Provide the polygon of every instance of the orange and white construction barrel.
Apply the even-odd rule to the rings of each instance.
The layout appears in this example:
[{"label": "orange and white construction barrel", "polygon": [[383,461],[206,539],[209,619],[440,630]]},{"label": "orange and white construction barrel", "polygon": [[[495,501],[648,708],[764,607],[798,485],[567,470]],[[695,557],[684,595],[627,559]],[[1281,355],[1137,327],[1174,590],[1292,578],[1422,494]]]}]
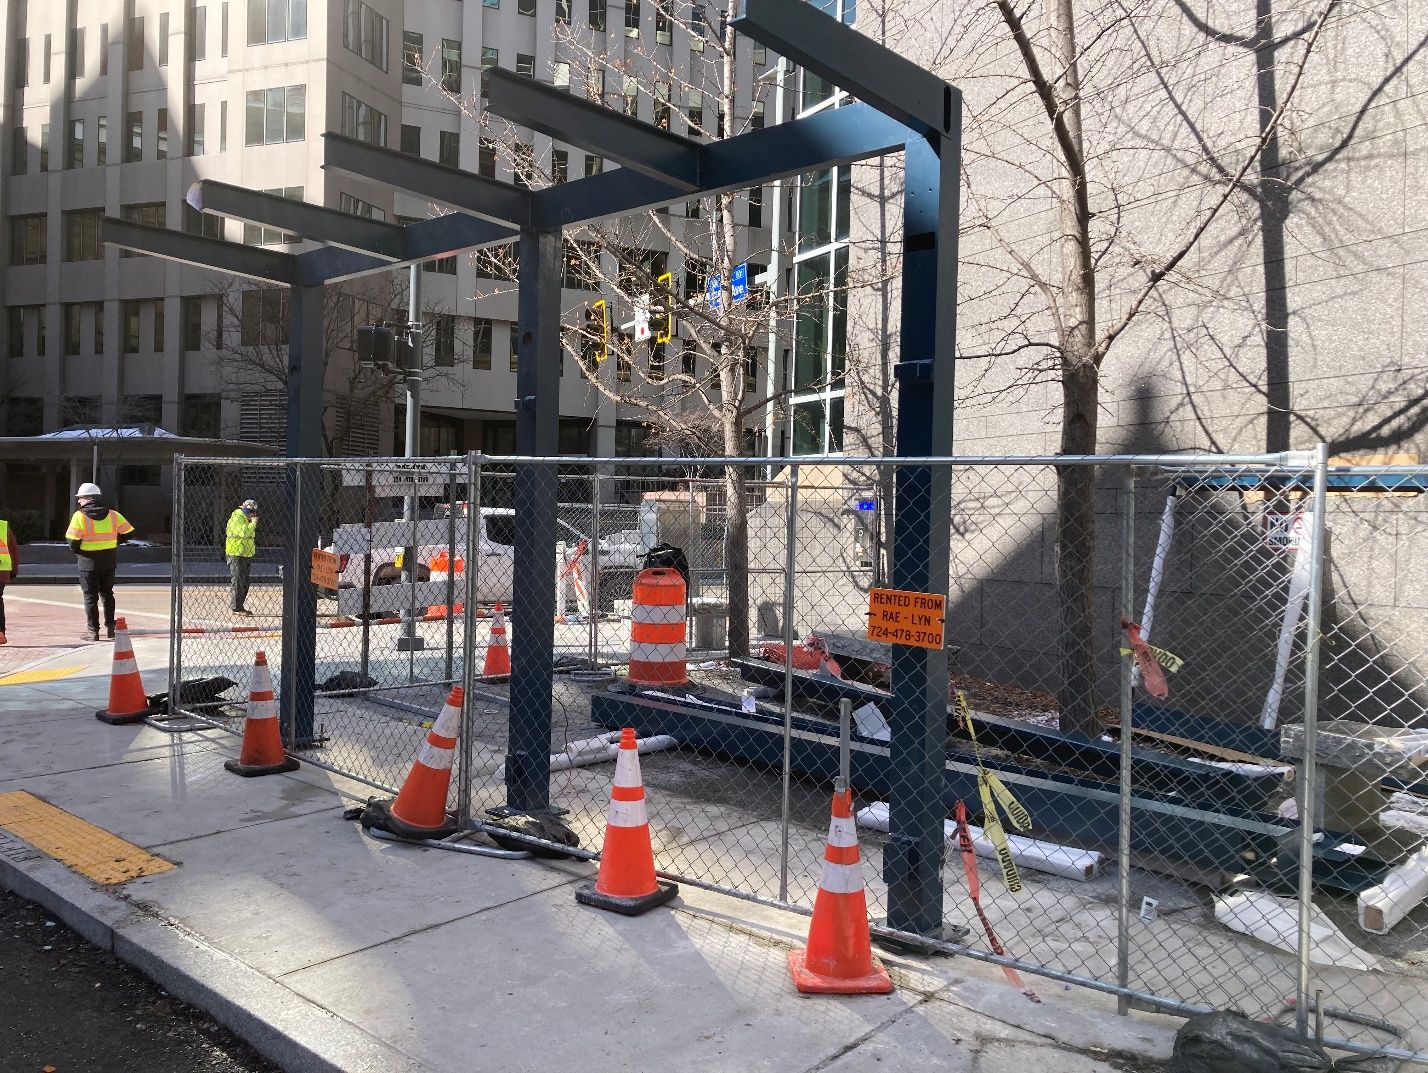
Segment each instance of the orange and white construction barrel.
[{"label": "orange and white construction barrel", "polygon": [[636,575],[633,585],[631,647],[628,669],[628,680],[631,684],[655,687],[682,685],[688,681],[686,663],[686,586],[680,572],[669,568],[647,568]]}]

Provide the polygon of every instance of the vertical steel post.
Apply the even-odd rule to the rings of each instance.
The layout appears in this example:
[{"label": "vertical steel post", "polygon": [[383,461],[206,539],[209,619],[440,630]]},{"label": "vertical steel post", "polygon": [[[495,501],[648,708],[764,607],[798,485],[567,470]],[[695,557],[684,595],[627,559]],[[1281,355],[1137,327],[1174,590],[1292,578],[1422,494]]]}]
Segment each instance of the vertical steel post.
[{"label": "vertical steel post", "polygon": [[602,490],[601,466],[597,465],[593,471],[592,513],[593,517],[590,550],[590,577],[588,581],[588,597],[587,602],[589,615],[588,638],[588,662],[591,670],[599,665],[599,634],[601,618],[601,603],[598,550],[601,538],[601,510]]},{"label": "vertical steel post", "polygon": [[280,713],[292,747],[307,745],[313,742],[317,593],[308,576],[307,561],[320,536],[320,497],[322,476],[319,470],[304,480],[305,460],[322,456],[325,286],[318,284],[295,286],[291,289],[289,326],[287,452],[295,461],[289,463],[286,471],[288,517],[292,519],[290,568],[284,571],[282,653],[280,673]]},{"label": "vertical steel post", "polygon": [[[949,103],[945,136],[913,139],[906,144],[900,317],[901,360],[893,369],[898,385],[897,454],[904,457],[945,456],[952,453],[960,137],[960,100],[954,93]],[[939,938],[943,930],[944,776],[948,690],[947,651],[893,645],[889,756],[893,773],[890,797],[889,836],[884,849],[883,875],[888,885],[888,925],[899,930]],[[949,585],[952,471],[946,466],[905,466],[896,473],[893,588],[945,594]]]},{"label": "vertical steel post", "polygon": [[364,527],[366,531],[366,548],[363,554],[363,577],[360,663],[363,680],[369,677],[370,667],[372,562],[372,527],[374,523],[373,465],[369,463],[365,466],[364,485],[365,498],[364,513]]},{"label": "vertical steel post", "polygon": [[1307,1035],[1311,996],[1311,919],[1313,895],[1313,865],[1318,701],[1319,697],[1321,603],[1326,554],[1325,548],[1328,453],[1328,445],[1320,442],[1313,452],[1313,514],[1311,524],[1312,553],[1305,619],[1305,674],[1303,728],[1304,749],[1300,770],[1299,801],[1298,946],[1297,1027],[1301,1035]]},{"label": "vertical steel post", "polygon": [[[507,755],[507,808],[525,813],[549,810],[549,761],[552,729],[554,638],[558,481],[555,463],[521,462],[514,467],[514,502],[519,505],[515,518],[514,604],[511,619],[512,662]],[[519,243],[519,310],[517,398],[517,453],[524,457],[558,456],[560,340],[560,278],[562,247],[560,231],[522,231]]]},{"label": "vertical steel post", "polygon": [[[1130,879],[1132,824],[1131,800],[1132,790],[1132,721],[1133,717],[1132,660],[1128,655],[1120,661],[1120,719],[1118,833],[1118,895],[1117,982],[1122,991],[1117,997],[1118,1013],[1123,1017],[1130,1013],[1130,1005],[1126,991],[1129,987],[1130,933],[1131,921],[1131,888]],[[1135,532],[1135,466],[1126,468],[1122,497],[1122,545],[1121,614],[1124,619],[1133,620],[1135,612],[1135,578],[1133,553]]]},{"label": "vertical steel post", "polygon": [[184,516],[185,506],[185,469],[183,455],[175,455],[173,466],[173,516],[171,538],[171,594],[169,684],[169,714],[175,715],[182,707],[180,684],[182,680],[183,604],[184,575],[183,552],[185,536]]},{"label": "vertical steel post", "polygon": [[458,820],[466,827],[474,823],[473,792],[473,766],[475,719],[474,712],[475,659],[479,562],[479,515],[481,470],[474,453],[467,453],[467,478],[465,554],[465,615],[463,627],[463,659],[461,679],[464,693],[461,733],[459,738],[460,760],[457,811]]},{"label": "vertical steel post", "polygon": [[785,655],[781,805],[779,901],[787,901],[790,845],[791,745],[793,703],[793,666],[796,548],[797,527],[796,520],[800,467],[793,463],[790,467],[788,511],[786,521],[785,585],[783,607],[783,632]]},{"label": "vertical steel post", "polygon": [[[409,268],[408,322],[406,335],[407,359],[405,374],[405,433],[404,456],[412,459],[420,455],[420,429],[422,338],[421,303],[421,263],[414,263]],[[419,567],[417,528],[418,484],[413,466],[411,492],[405,498],[405,516],[412,526],[412,543],[404,551],[404,569],[409,585],[409,602],[408,615],[396,642],[397,651],[409,651],[409,684],[414,678],[414,651],[424,650],[424,639],[417,632],[417,590]]]},{"label": "vertical steel post", "polygon": [[457,552],[456,541],[456,507],[457,473],[456,463],[452,463],[448,478],[448,565],[445,603],[447,611],[446,622],[444,681],[449,682],[453,680],[455,610],[455,585]]}]

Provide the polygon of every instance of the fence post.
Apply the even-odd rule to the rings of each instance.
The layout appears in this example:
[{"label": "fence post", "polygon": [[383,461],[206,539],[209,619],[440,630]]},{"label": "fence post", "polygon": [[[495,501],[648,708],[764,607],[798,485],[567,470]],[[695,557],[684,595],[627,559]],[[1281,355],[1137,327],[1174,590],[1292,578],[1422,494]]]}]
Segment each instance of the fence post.
[{"label": "fence post", "polygon": [[290,562],[284,576],[284,585],[280,709],[289,747],[300,748],[314,744],[314,702],[317,593],[307,576],[311,550],[317,546],[320,528],[318,506],[321,478],[320,467],[316,472],[316,481],[308,471],[311,464],[302,460],[290,460],[287,464],[288,499],[293,521]]},{"label": "fence post", "polygon": [[183,455],[175,455],[173,466],[173,500],[170,567],[171,583],[169,682],[168,687],[170,715],[177,714],[182,705],[180,685],[182,677],[183,568],[183,544],[185,537],[184,515],[185,507],[184,487],[185,471]]},{"label": "fence post", "polygon": [[[368,463],[365,468],[364,485],[365,493],[364,522],[366,546],[363,555],[363,573],[361,639],[361,673],[364,680],[369,677],[370,663],[372,567],[372,528],[374,524],[373,464]],[[340,588],[338,595],[340,601]]]},{"label": "fence post", "polygon": [[474,824],[473,793],[474,712],[475,662],[478,584],[480,564],[480,533],[481,468],[473,451],[466,456],[467,476],[464,595],[465,616],[464,621],[462,681],[464,696],[459,740],[460,756],[457,809],[458,820],[465,826]]},{"label": "fence post", "polygon": [[[446,642],[444,677],[449,683],[453,678],[455,613],[455,583],[457,554],[456,539],[456,512],[457,466],[452,462],[448,478],[448,560],[446,594]],[[472,563],[463,557],[467,570]]]},{"label": "fence post", "polygon": [[588,580],[587,602],[588,616],[588,663],[591,670],[598,666],[598,641],[601,617],[601,602],[598,549],[601,539],[601,510],[602,490],[601,466],[597,464],[592,469],[592,530],[588,547],[590,558],[590,576]]},{"label": "fence post", "polygon": [[781,795],[780,864],[779,901],[788,901],[789,844],[790,840],[791,748],[791,737],[793,702],[793,682],[794,618],[798,489],[800,469],[797,464],[790,465],[789,497],[786,524],[785,588],[783,610],[783,635],[785,651],[782,782]]},{"label": "fence post", "polygon": [[1325,557],[1328,445],[1320,442],[1313,452],[1313,480],[1310,578],[1305,619],[1305,671],[1303,733],[1304,746],[1301,764],[1298,807],[1300,826],[1298,893],[1298,976],[1296,1022],[1300,1035],[1307,1035],[1312,996],[1310,988],[1312,941],[1310,931],[1313,894],[1313,864],[1318,700],[1319,696],[1321,603]]},{"label": "fence post", "polygon": [[[1118,836],[1118,895],[1117,982],[1121,990],[1117,997],[1118,1013],[1123,1017],[1130,1013],[1129,982],[1131,907],[1132,759],[1133,695],[1132,660],[1128,653],[1120,661],[1120,718]],[[1127,466],[1122,493],[1122,572],[1121,617],[1126,620],[1135,620],[1135,598],[1134,540],[1135,536],[1135,466]]]}]

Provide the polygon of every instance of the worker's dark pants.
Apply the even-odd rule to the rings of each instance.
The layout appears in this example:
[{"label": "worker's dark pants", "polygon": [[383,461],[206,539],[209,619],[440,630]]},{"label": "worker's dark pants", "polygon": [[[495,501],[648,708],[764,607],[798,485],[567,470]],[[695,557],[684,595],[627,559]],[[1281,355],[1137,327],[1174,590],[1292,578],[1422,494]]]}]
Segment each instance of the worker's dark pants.
[{"label": "worker's dark pants", "polygon": [[4,595],[5,583],[0,581],[0,633],[4,633],[6,628],[4,602]]},{"label": "worker's dark pants", "polygon": [[79,572],[79,583],[83,594],[86,617],[89,630],[97,633],[99,629],[99,603],[102,598],[104,613],[104,624],[109,630],[113,630],[115,622],[115,599],[114,595],[115,567],[111,565]]},{"label": "worker's dark pants", "polygon": [[231,589],[230,609],[236,611],[245,609],[249,587],[251,564],[251,558],[239,556],[232,556],[227,559],[230,573]]}]

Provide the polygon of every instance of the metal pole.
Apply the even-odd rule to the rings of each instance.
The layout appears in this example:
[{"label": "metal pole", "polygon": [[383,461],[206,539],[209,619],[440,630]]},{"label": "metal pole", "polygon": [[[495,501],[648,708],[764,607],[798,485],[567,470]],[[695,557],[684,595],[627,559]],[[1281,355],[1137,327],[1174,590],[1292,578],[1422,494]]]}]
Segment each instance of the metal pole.
[{"label": "metal pole", "polygon": [[[408,361],[405,376],[405,433],[404,458],[414,458],[419,454],[421,390],[422,329],[421,316],[421,263],[414,263],[410,267],[408,322],[406,336]],[[397,642],[397,651],[409,651],[409,684],[414,678],[414,652],[424,648],[424,639],[416,633],[417,609],[417,587],[419,574],[417,528],[417,474],[411,472],[412,484],[410,492],[405,498],[405,518],[411,523],[412,545],[404,549],[404,571],[407,575],[410,596],[409,615]]]},{"label": "metal pole", "polygon": [[[778,294],[783,276],[782,238],[785,226],[783,209],[786,184],[785,179],[778,179],[771,186],[770,229],[771,239],[768,291],[770,295]],[[772,399],[781,386],[775,382],[775,372],[781,347],[781,339],[778,315],[779,303],[770,301],[769,308],[765,379],[767,387],[765,398]],[[787,60],[780,55],[775,70],[774,111],[774,123],[783,123],[786,109],[786,81],[792,70]],[[767,404],[765,418],[766,450],[771,454],[776,453],[776,444],[774,439],[775,407]],[[766,481],[774,478],[774,467],[767,466],[764,474]],[[785,443],[791,452],[791,433]],[[790,371],[783,369],[783,374],[786,381]],[[791,414],[787,428],[791,428]]]},{"label": "metal pole", "polygon": [[457,473],[456,464],[452,463],[448,483],[448,563],[446,593],[446,635],[445,670],[444,677],[449,681],[453,676],[455,611],[455,583],[457,554],[456,539],[456,507]]},{"label": "metal pole", "polygon": [[98,468],[99,464],[99,448],[97,443],[92,444],[92,452],[91,481],[97,485],[99,482]]},{"label": "metal pole", "polygon": [[851,735],[852,701],[846,697],[839,700],[839,780],[838,793],[847,790],[851,784]]},{"label": "metal pole", "polygon": [[590,669],[595,669],[600,661],[598,644],[601,603],[600,592],[598,551],[601,538],[601,467],[597,465],[592,469],[592,511],[593,519],[590,549],[591,562],[587,601],[589,614],[588,641],[588,661]]},{"label": "metal pole", "polygon": [[[1122,990],[1129,987],[1131,907],[1131,884],[1130,880],[1132,821],[1132,723],[1133,713],[1132,660],[1128,656],[1120,662],[1120,705],[1121,709],[1118,836],[1118,910],[1117,963],[1118,983]],[[1127,467],[1122,496],[1122,617],[1128,620],[1134,615],[1134,590],[1135,580],[1133,550],[1135,531],[1135,467]],[[1129,998],[1124,990],[1117,996],[1118,1013],[1124,1017],[1130,1013]]]},{"label": "metal pole", "polygon": [[790,468],[788,513],[786,523],[785,587],[783,613],[783,631],[785,652],[783,746],[781,802],[781,825],[779,901],[788,901],[791,771],[791,737],[793,706],[794,586],[796,545],[796,516],[800,467],[793,464]]},{"label": "metal pole", "polygon": [[184,500],[184,464],[182,455],[175,455],[173,466],[173,515],[171,538],[171,595],[169,685],[169,714],[176,714],[182,703],[179,686],[182,680],[182,660],[183,584]]},{"label": "metal pole", "polygon": [[[465,549],[465,606],[462,677],[464,696],[460,738],[460,771],[457,807],[458,820],[466,827],[474,823],[473,795],[474,713],[475,694],[476,603],[478,592],[480,518],[479,513],[481,469],[473,453],[467,453],[467,487]],[[453,514],[457,505],[453,500]]]},{"label": "metal pole", "polygon": [[1305,622],[1305,675],[1303,729],[1304,747],[1300,773],[1299,800],[1298,952],[1297,1027],[1301,1035],[1307,1034],[1311,995],[1310,991],[1311,921],[1313,890],[1314,804],[1316,776],[1317,722],[1319,694],[1321,608],[1325,552],[1328,445],[1320,442],[1313,453],[1313,513],[1311,523],[1312,556]]},{"label": "metal pole", "polygon": [[371,534],[374,521],[374,498],[372,466],[369,462],[366,467],[364,482],[365,490],[364,525],[366,532],[366,548],[363,555],[363,574],[361,640],[361,672],[364,681],[370,674],[371,602],[372,574]]}]

